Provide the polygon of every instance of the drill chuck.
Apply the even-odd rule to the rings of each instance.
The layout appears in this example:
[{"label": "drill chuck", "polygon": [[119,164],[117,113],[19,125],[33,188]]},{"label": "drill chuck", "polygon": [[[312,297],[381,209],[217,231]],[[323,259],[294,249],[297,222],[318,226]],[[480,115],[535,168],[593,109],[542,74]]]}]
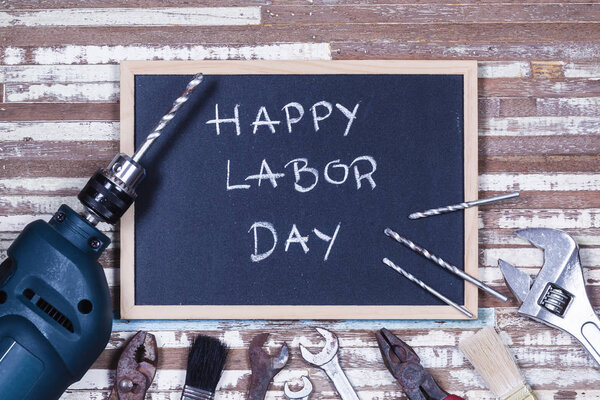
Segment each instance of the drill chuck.
[{"label": "drill chuck", "polygon": [[93,224],[100,222],[100,221],[115,224],[132,204],[137,196],[135,189],[139,183],[145,176],[145,169],[130,157],[124,154],[118,154],[112,161],[107,168],[99,169],[90,179],[78,195],[78,198],[85,207],[87,220]]}]

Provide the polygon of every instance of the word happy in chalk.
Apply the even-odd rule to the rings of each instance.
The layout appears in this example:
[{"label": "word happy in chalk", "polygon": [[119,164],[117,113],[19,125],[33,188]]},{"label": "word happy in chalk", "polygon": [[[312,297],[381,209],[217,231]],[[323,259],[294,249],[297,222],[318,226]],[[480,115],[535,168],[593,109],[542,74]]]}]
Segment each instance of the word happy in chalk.
[{"label": "word happy in chalk", "polygon": [[[261,127],[272,133],[276,133],[278,129],[287,130],[288,134],[293,132],[293,125],[301,121],[305,116],[306,110],[302,104],[296,102],[292,102],[285,105],[278,112],[278,119],[272,119],[271,114],[267,111],[267,107],[262,106],[258,109],[255,120],[249,124],[252,128],[252,133],[256,135]],[[356,118],[360,103],[357,103],[352,110],[339,103],[335,103],[335,107],[332,103],[323,100],[314,104],[308,109],[310,113],[310,117],[315,132],[319,131],[324,121],[331,117],[334,112],[342,114],[347,120],[343,136],[348,136],[353,122]],[[206,125],[214,125],[217,135],[221,135],[221,125],[226,124],[233,124],[237,136],[242,135],[242,125],[240,121],[239,110],[240,105],[235,105],[232,112],[233,116],[227,116],[221,115],[218,102],[215,105],[215,118],[210,120],[206,121]]]}]

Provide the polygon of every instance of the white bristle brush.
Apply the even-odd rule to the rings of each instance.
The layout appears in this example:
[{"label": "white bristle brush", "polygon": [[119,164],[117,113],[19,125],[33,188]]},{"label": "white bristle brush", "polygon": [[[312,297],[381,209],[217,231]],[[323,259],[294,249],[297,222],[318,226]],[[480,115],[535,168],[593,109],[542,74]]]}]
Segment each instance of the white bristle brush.
[{"label": "white bristle brush", "polygon": [[503,343],[496,330],[492,327],[486,327],[474,335],[461,341],[459,347],[475,368],[479,374],[487,384],[489,388],[496,397],[501,400],[537,400],[531,389],[524,380],[516,363],[513,357]]}]

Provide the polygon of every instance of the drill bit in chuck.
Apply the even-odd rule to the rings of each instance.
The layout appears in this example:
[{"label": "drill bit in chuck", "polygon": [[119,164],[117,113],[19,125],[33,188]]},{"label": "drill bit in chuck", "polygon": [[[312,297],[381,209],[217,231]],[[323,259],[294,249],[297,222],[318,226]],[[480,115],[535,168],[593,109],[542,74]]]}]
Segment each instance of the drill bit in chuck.
[{"label": "drill bit in chuck", "polygon": [[166,125],[174,118],[176,113],[190,97],[192,93],[202,81],[202,74],[196,74],[181,94],[175,101],[172,106],[162,118],[140,147],[133,157],[121,153],[116,155],[107,168],[100,169],[93,175],[79,194],[78,198],[85,207],[85,216],[88,222],[95,226],[98,222],[116,223],[131,205],[137,196],[135,189],[145,175],[145,170],[138,162],[154,142],[161,134]]}]

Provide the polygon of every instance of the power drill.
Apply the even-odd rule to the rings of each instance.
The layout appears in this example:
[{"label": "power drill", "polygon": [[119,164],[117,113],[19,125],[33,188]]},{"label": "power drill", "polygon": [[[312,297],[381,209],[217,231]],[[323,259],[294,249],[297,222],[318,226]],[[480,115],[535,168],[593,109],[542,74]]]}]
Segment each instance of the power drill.
[{"label": "power drill", "polygon": [[133,156],[118,153],[106,169],[98,169],[77,197],[85,208],[82,216],[63,204],[48,222],[38,220],[28,224],[7,250],[7,259],[0,264],[0,399],[13,400],[45,400],[58,399],[69,385],[81,379],[104,349],[110,338],[113,314],[108,284],[98,258],[110,243],[110,239],[95,227],[100,222],[115,224],[137,197],[135,190],[146,173],[139,161],[203,79],[199,73],[191,81]]}]

